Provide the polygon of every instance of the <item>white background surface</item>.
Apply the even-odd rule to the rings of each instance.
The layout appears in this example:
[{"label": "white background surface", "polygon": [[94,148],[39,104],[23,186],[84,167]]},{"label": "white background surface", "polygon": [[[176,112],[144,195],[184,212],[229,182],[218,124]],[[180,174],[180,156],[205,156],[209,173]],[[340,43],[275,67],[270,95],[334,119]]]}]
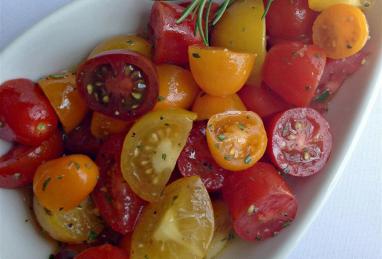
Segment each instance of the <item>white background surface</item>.
[{"label": "white background surface", "polygon": [[[303,239],[290,256],[291,259],[334,259],[338,258],[345,259],[382,259],[382,253],[382,97],[381,92],[377,102],[372,112],[365,130],[347,168],[327,203],[316,220],[308,231]],[[71,1],[69,0],[0,0],[0,51],[20,34],[29,28],[38,21],[59,7]],[[34,62],[27,60],[24,62]]]}]

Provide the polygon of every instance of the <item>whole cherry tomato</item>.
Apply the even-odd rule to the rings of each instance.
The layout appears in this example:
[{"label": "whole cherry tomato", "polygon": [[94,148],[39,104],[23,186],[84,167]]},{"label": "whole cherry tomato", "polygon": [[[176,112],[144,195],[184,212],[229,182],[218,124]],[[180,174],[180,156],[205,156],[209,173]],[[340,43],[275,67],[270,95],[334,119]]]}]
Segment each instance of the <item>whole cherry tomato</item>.
[{"label": "whole cherry tomato", "polygon": [[143,207],[146,203],[138,197],[131,189],[127,183],[123,178],[120,168],[120,160],[124,138],[124,135],[114,135],[107,140],[101,147],[96,161],[100,168],[100,177],[96,187],[92,194],[93,199],[100,212],[101,215],[108,225],[114,230],[124,235],[133,231],[137,220]]},{"label": "whole cherry tomato", "polygon": [[110,117],[98,112],[93,112],[90,129],[93,136],[97,138],[98,139],[103,139],[113,134],[117,134],[125,132],[127,132],[130,127],[131,127],[132,123]]},{"label": "whole cherry tomato", "polygon": [[63,142],[61,133],[56,132],[48,139],[42,142],[39,146],[33,147],[17,144],[6,154],[0,157],[0,188],[17,188],[32,183],[35,172],[39,165],[46,161],[59,157],[63,151]]},{"label": "whole cherry tomato", "polygon": [[99,174],[98,167],[89,157],[82,155],[72,155],[49,161],[39,166],[34,177],[33,184],[34,193],[40,203],[46,208],[52,211],[69,210],[75,207],[83,201],[91,192],[94,188],[97,182]]},{"label": "whole cherry tomato", "polygon": [[10,141],[15,141],[21,144],[35,146],[48,139],[56,130],[58,121],[53,109],[39,87],[32,81],[25,79],[17,79],[4,82],[0,87],[0,138]]},{"label": "whole cherry tomato", "polygon": [[287,184],[278,173],[276,169],[270,164],[259,162],[256,165],[244,171],[233,173],[226,178],[223,188],[223,197],[228,205],[232,220],[234,231],[242,238],[249,241],[258,241],[266,239],[276,235],[293,221],[296,215],[297,209],[297,201]]},{"label": "whole cherry tomato", "polygon": [[156,69],[152,62],[144,56],[135,52],[123,50],[114,50],[116,51],[105,52],[95,57],[88,60],[80,66],[77,72],[77,83],[81,94],[85,99],[90,109],[118,119],[132,121],[151,110],[157,101],[159,89]]},{"label": "whole cherry tomato", "polygon": [[105,244],[105,245],[90,248],[82,252],[73,258],[76,259],[129,259],[129,257],[128,253],[124,250],[120,248],[113,246],[109,244]]}]

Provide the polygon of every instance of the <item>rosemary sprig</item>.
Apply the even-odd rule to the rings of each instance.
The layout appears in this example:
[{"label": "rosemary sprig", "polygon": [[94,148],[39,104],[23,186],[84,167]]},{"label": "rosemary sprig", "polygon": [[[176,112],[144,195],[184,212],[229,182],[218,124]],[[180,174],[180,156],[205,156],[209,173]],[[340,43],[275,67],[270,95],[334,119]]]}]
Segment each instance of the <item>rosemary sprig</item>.
[{"label": "rosemary sprig", "polygon": [[275,0],[268,0],[268,1],[263,14],[262,17],[262,19],[264,19],[268,13],[271,6],[274,1]]}]

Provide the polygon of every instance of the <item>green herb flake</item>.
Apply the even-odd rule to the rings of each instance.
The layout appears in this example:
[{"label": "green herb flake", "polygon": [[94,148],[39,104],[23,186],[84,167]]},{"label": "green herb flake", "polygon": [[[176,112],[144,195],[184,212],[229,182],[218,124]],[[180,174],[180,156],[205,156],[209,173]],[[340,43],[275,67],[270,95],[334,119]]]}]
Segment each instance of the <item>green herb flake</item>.
[{"label": "green herb flake", "polygon": [[252,159],[250,155],[247,155],[244,160],[245,165],[246,164],[250,164],[252,161]]},{"label": "green herb flake", "polygon": [[320,94],[314,98],[314,101],[319,102],[324,102],[329,98],[330,94],[330,93],[328,89],[325,90]]},{"label": "green herb flake", "polygon": [[51,177],[47,177],[49,178],[45,179],[44,183],[43,181],[42,191],[45,191],[51,180]]},{"label": "green herb flake", "polygon": [[48,76],[49,78],[54,79],[61,79],[65,78],[65,74],[52,74]]},{"label": "green herb flake", "polygon": [[134,45],[135,42],[134,41],[129,39],[129,40],[126,41],[126,43],[130,45]]},{"label": "green herb flake", "polygon": [[59,175],[61,176],[57,176],[57,180],[62,180],[63,179],[63,175]]},{"label": "green herb flake", "polygon": [[166,153],[162,153],[162,157],[161,155],[162,159],[162,160],[166,160],[167,156],[167,154]]},{"label": "green herb flake", "polygon": [[95,231],[91,230],[90,231],[88,235],[88,241],[92,241],[96,240],[96,239],[98,235]]},{"label": "green herb flake", "polygon": [[243,131],[246,127],[244,124],[240,123],[239,122],[238,127],[239,129]]},{"label": "green herb flake", "polygon": [[228,156],[224,156],[224,159],[228,161],[231,161],[232,159],[232,157],[227,155]]},{"label": "green herb flake", "polygon": [[71,167],[75,167],[76,170],[79,170],[81,167],[79,163],[75,161],[70,161],[68,164],[69,169]]},{"label": "green herb flake", "polygon": [[217,136],[218,140],[220,141],[224,141],[225,139],[225,135],[223,134],[221,134]]},{"label": "green herb flake", "polygon": [[192,53],[192,56],[195,58],[201,58],[200,54],[198,53]]},{"label": "green herb flake", "polygon": [[288,227],[291,223],[291,221],[287,221],[283,223],[282,226],[284,228]]}]

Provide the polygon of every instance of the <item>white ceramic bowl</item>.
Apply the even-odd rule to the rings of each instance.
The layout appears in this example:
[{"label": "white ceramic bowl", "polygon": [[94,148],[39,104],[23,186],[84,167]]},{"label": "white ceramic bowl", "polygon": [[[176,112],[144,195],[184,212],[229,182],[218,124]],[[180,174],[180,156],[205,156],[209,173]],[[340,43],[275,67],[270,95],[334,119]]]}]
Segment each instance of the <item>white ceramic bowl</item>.
[{"label": "white ceramic bowl", "polygon": [[[340,91],[331,105],[327,117],[331,125],[334,137],[334,146],[332,156],[324,171],[317,175],[306,179],[295,179],[291,181],[292,187],[296,193],[299,201],[299,210],[297,219],[289,228],[284,230],[278,237],[256,244],[235,240],[221,255],[221,259],[236,258],[285,258],[301,238],[308,227],[318,213],[338,180],[360,135],[372,106],[378,96],[377,92],[382,84],[382,34],[380,16],[382,9],[382,1],[376,1],[376,5],[367,14],[372,37],[367,46],[371,54],[366,65],[350,80],[346,81],[346,86]],[[152,2],[148,0],[77,0],[46,18],[20,37],[0,54],[0,82],[9,79],[20,77],[36,79],[44,75],[64,69],[80,62],[99,41],[113,35],[125,33],[132,33],[144,30]],[[47,258],[53,247],[38,231],[34,224],[24,222],[31,217],[22,192],[10,190],[0,189],[0,259],[17,259],[21,258],[36,259]],[[9,150],[9,144],[0,141],[0,155]]]}]

